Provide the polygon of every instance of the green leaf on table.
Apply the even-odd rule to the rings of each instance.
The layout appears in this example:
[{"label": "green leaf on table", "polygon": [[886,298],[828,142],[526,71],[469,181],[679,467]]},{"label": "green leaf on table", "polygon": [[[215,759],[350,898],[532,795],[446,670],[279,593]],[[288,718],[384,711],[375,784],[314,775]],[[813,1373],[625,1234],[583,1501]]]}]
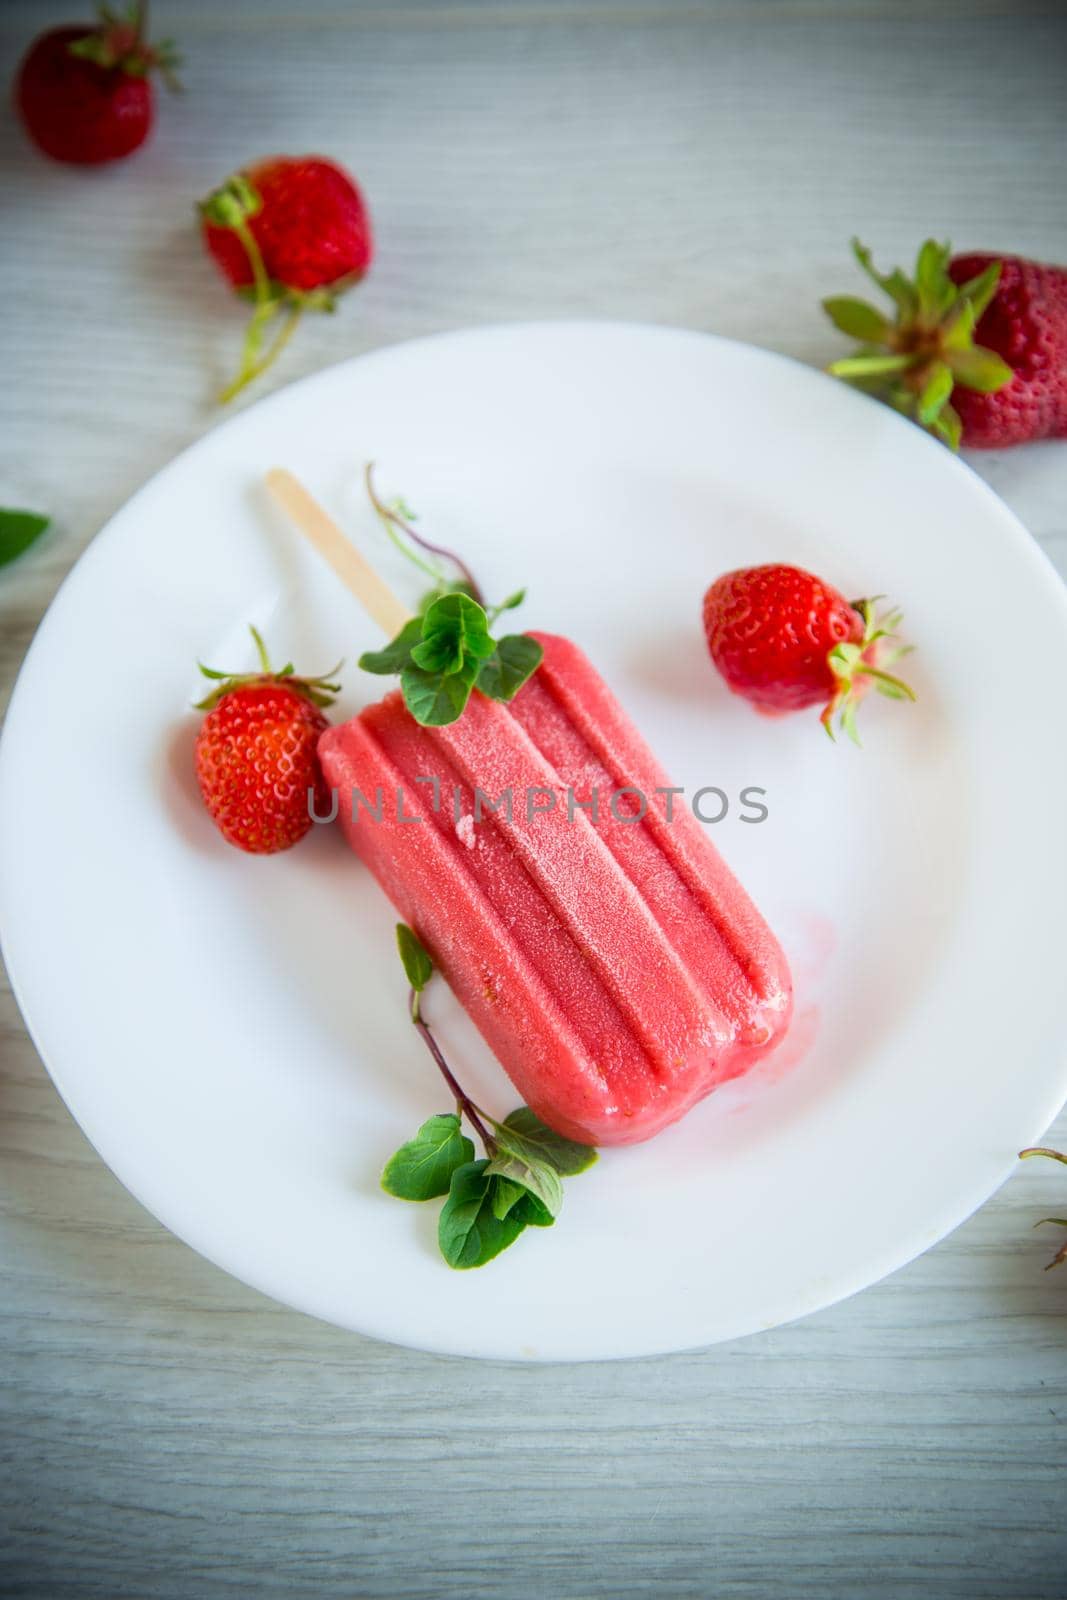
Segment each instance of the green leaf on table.
[{"label": "green leaf on table", "polygon": [[441,1253],[448,1265],[458,1270],[466,1270],[484,1265],[510,1246],[526,1227],[526,1220],[519,1213],[522,1200],[512,1203],[501,1217],[496,1215],[496,1178],[488,1172],[489,1160],[483,1159],[462,1165],[453,1172],[449,1192],[439,1218],[438,1236]]},{"label": "green leaf on table", "polygon": [[399,922],[396,926],[396,941],[401,960],[411,988],[420,994],[432,976],[434,971],[432,959],[409,926]]},{"label": "green leaf on table", "polygon": [[453,1173],[473,1160],[475,1149],[472,1141],[461,1133],[460,1116],[454,1113],[436,1115],[425,1121],[414,1137],[399,1148],[386,1165],[381,1178],[381,1186],[388,1194],[410,1201],[423,1201],[448,1193]]},{"label": "green leaf on table", "polygon": [[49,526],[51,520],[49,516],[27,510],[0,508],[0,566],[10,563],[26,551]]},{"label": "green leaf on table", "polygon": [[482,663],[476,681],[477,689],[489,698],[509,702],[537,669],[543,658],[543,647],[528,635],[507,635],[499,641],[492,655]]},{"label": "green leaf on table", "polygon": [[510,1113],[502,1123],[492,1123],[501,1148],[527,1161],[546,1161],[562,1177],[576,1176],[585,1171],[597,1161],[598,1153],[595,1148],[567,1138],[547,1126],[529,1107],[523,1106]]}]

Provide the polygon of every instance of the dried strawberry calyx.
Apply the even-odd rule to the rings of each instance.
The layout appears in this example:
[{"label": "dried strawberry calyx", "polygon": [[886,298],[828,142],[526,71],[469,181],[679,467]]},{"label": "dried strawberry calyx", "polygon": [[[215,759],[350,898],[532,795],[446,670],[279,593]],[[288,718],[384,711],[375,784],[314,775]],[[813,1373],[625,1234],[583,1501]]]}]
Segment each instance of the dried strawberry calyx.
[{"label": "dried strawberry calyx", "polygon": [[71,55],[91,62],[107,70],[117,69],[131,76],[142,77],[157,69],[170,90],[179,91],[181,87],[175,72],[181,64],[181,57],[173,40],[167,39],[150,46],[145,37],[147,5],[143,3],[131,5],[125,12],[116,11],[105,5],[99,8],[99,26],[69,44],[68,50]]},{"label": "dried strawberry calyx", "polygon": [[902,617],[902,612],[894,611],[879,617],[875,613],[875,605],[883,596],[853,601],[853,608],[863,620],[864,630],[861,641],[843,641],[829,651],[827,660],[835,681],[835,692],[821,714],[821,721],[831,739],[835,737],[833,723],[836,717],[840,728],[856,745],[860,744],[855,721],[859,702],[872,687],[888,698],[914,701],[917,697],[909,685],[886,670],[914,648],[901,642],[897,633]]},{"label": "dried strawberry calyx", "polygon": [[860,267],[893,301],[893,312],[888,315],[865,301],[847,296],[830,297],[821,303],[837,329],[863,342],[854,354],[831,363],[826,371],[892,405],[957,450],[962,432],[961,418],[949,401],[956,385],[984,393],[997,392],[1013,379],[1013,369],[995,352],[974,343],[974,328],[996,293],[1002,265],[998,260],[960,286],[950,276],[951,245],[928,240],[920,247],[913,278],[897,268],[887,275],[877,272],[868,249],[856,238],[851,245]]},{"label": "dried strawberry calyx", "polygon": [[[334,313],[339,295],[360,280],[361,273],[351,273],[329,284],[302,291],[270,277],[249,221],[261,211],[263,203],[260,193],[244,173],[235,173],[198,205],[201,216],[209,225],[230,229],[241,242],[252,276],[252,284],[237,286],[236,293],[253,304],[253,312],[246,331],[241,362],[236,376],[219,395],[219,403],[226,404],[270,367],[290,340],[304,311]],[[264,349],[264,336],[270,323],[281,314],[282,321],[270,343]]]},{"label": "dried strawberry calyx", "polygon": [[260,671],[243,674],[235,674],[219,671],[198,662],[200,673],[216,685],[205,698],[194,705],[197,710],[210,711],[235,690],[252,686],[282,684],[305,698],[320,709],[330,706],[340,689],[340,684],[334,680],[344,662],[339,662],[329,673],[315,677],[298,676],[291,661],[277,671],[272,668],[267,650],[261,635],[254,626],[249,626],[260,663]]}]

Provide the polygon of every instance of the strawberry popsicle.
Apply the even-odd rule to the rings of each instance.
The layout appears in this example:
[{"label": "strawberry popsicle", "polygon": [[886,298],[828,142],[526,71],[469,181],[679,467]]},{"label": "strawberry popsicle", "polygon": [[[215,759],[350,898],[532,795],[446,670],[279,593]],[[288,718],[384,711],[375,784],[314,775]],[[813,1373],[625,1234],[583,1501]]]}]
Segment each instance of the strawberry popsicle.
[{"label": "strawberry popsicle", "polygon": [[647,1139],[678,1118],[717,1085],[750,1069],[780,1040],[791,1018],[791,979],[777,941],[676,790],[672,804],[666,776],[603,680],[576,646],[563,637],[534,633],[544,650],[542,665],[508,705],[474,693],[460,720],[439,729],[417,725],[397,691],[321,737],[318,750],[328,785],[338,791],[338,815],[352,846],[424,944],[528,1105],[559,1132],[584,1142],[609,1146]]}]

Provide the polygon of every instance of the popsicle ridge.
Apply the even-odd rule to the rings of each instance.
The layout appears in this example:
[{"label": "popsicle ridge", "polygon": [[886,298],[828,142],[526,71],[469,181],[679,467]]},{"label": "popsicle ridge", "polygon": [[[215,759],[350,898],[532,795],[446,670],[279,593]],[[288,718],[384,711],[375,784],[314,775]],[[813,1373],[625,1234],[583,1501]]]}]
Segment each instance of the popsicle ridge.
[{"label": "popsicle ridge", "polygon": [[[546,652],[541,667],[513,703],[512,712],[544,755],[559,771],[582,772],[581,801],[597,793],[599,835],[643,894],[654,917],[699,975],[709,1007],[727,1016],[730,1030],[742,1030],[756,1000],[772,1014],[767,1025],[779,1031],[773,1012],[789,1008],[791,989],[783,958],[754,905],[729,870],[676,790],[668,812],[669,779],[584,654],[565,637],[534,633]],[[750,1042],[760,1044],[760,1024]],[[620,795],[612,812],[611,796]]]}]

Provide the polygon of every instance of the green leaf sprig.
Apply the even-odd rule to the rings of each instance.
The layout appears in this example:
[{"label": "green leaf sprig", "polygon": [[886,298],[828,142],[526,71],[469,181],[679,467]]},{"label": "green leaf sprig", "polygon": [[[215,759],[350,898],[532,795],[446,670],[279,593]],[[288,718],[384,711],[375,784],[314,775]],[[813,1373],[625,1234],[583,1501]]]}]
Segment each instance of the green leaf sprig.
[{"label": "green leaf sprig", "polygon": [[[434,580],[434,587],[423,596],[418,612],[382,650],[365,652],[358,661],[362,669],[381,676],[399,674],[405,703],[420,725],[435,727],[449,725],[461,716],[474,689],[492,699],[509,702],[535,671],[543,658],[543,648],[526,633],[493,638],[490,630],[500,616],[522,604],[526,590],[520,589],[496,606],[488,606],[473,573],[459,555],[428,540],[412,526],[416,514],[401,500],[383,502],[374,485],[372,462],[364,469],[367,494],[391,541],[415,566]],[[451,574],[441,565],[442,559],[455,569]]]},{"label": "green leaf sprig", "polygon": [[995,295],[1003,264],[996,260],[966,282],[957,285],[950,276],[951,247],[930,238],[920,247],[912,277],[897,268],[885,275],[876,270],[869,250],[856,238],[851,245],[859,266],[893,303],[889,313],[852,296],[833,296],[822,301],[823,308],[839,331],[862,342],[853,354],[831,362],[827,372],[885,401],[956,450],[962,435],[962,420],[950,401],[956,386],[984,393],[994,393],[1012,381],[1013,369],[996,352],[975,343],[975,328]]},{"label": "green leaf sprig", "polygon": [[10,563],[27,550],[49,526],[51,520],[49,516],[27,510],[0,508],[0,567]]},{"label": "green leaf sprig", "polygon": [[453,723],[464,713],[473,688],[492,699],[510,701],[541,663],[543,652],[541,645],[528,635],[508,635],[495,640],[490,633],[490,617],[482,606],[465,593],[454,591],[434,597],[421,614],[409,620],[386,648],[361,654],[358,665],[373,674],[388,675],[399,673],[405,703],[418,723],[435,728]]},{"label": "green leaf sprig", "polygon": [[[547,1227],[554,1224],[563,1202],[562,1179],[585,1172],[597,1159],[596,1150],[556,1133],[523,1105],[499,1123],[475,1104],[458,1083],[421,1012],[421,995],[434,973],[432,959],[409,927],[398,923],[396,933],[398,951],[410,985],[410,1016],[455,1099],[455,1111],[432,1116],[388,1160],[380,1180],[384,1191],[400,1199],[419,1202],[446,1195],[438,1226],[440,1252],[449,1266],[462,1270],[484,1265],[512,1244],[528,1226]],[[485,1149],[485,1157],[476,1160],[474,1142],[461,1131],[465,1116]]]}]

